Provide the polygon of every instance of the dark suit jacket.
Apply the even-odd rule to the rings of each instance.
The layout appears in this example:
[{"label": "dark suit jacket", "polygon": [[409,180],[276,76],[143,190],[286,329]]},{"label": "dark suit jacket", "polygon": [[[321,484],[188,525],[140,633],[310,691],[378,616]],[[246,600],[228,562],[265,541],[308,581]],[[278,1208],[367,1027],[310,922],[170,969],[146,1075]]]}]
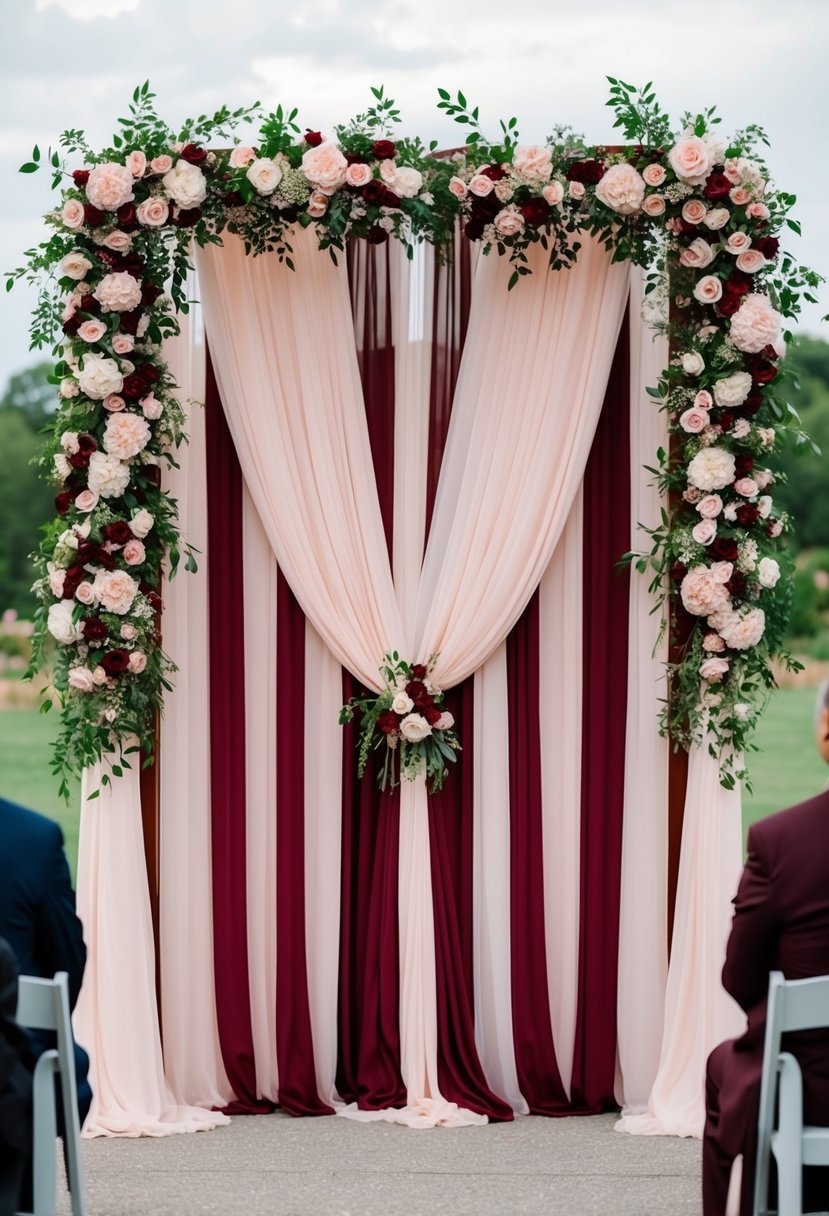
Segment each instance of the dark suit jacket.
[{"label": "dark suit jacket", "polygon": [[[67,971],[69,980],[70,1004],[73,1009],[81,987],[86,956],[81,923],[76,913],[74,896],[60,828],[54,821],[0,798],[0,936],[5,937],[15,955],[19,974],[50,978],[58,971]],[[80,1112],[84,1115],[92,1098],[87,1081],[88,1058],[81,1048],[75,1048]],[[54,1045],[54,1037],[39,1031],[30,1034],[35,1055]]]},{"label": "dark suit jacket", "polygon": [[[757,1118],[766,1017],[767,994],[770,970],[781,970],[787,979],[802,979],[829,973],[829,791],[756,824],[749,830],[747,861],[734,902],[735,911],[722,976],[724,986],[745,1011],[749,1022],[744,1036],[732,1042],[724,1066],[720,1113],[720,1142],[729,1152],[740,1153],[746,1133]],[[803,1072],[805,1121],[823,1125],[829,1123],[829,1032],[819,1030],[784,1036],[783,1046],[799,1059]]]},{"label": "dark suit jacket", "polygon": [[18,992],[17,978],[18,974],[14,956],[7,942],[0,936],[0,1143],[20,1153],[27,1153],[31,1138],[31,1052],[26,1034],[18,1025],[15,1018]]}]

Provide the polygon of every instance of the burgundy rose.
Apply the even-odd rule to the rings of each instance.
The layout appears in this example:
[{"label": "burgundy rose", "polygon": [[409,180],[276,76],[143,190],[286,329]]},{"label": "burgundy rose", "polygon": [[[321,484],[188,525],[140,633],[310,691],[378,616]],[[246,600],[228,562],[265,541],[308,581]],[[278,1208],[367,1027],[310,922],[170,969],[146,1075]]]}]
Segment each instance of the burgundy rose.
[{"label": "burgundy rose", "polygon": [[774,380],[778,374],[778,370],[774,364],[764,359],[760,358],[752,361],[749,369],[753,379],[756,384],[767,384]]},{"label": "burgundy rose", "polygon": [[567,180],[579,182],[586,184],[597,184],[605,174],[605,168],[603,163],[594,159],[586,159],[575,162],[568,167],[565,175]]},{"label": "burgundy rose", "polygon": [[127,202],[122,205],[118,210],[116,214],[121,228],[127,231],[132,231],[139,227],[137,216],[137,210],[133,203]]},{"label": "burgundy rose", "polygon": [[89,467],[90,454],[87,452],[79,451],[69,455],[68,460],[70,465],[76,469],[85,469]]},{"label": "burgundy rose", "polygon": [[382,203],[387,189],[383,182],[372,179],[363,187],[362,192],[363,197],[368,205],[378,205]]},{"label": "burgundy rose", "polygon": [[380,730],[387,735],[393,733],[398,729],[400,721],[395,713],[390,710],[379,715],[377,719],[377,725]]},{"label": "burgundy rose", "polygon": [[506,170],[500,165],[496,164],[492,164],[482,168],[478,171],[480,175],[488,178],[493,181],[501,180],[507,176]]},{"label": "burgundy rose", "polygon": [[113,555],[101,546],[96,546],[92,555],[92,559],[107,570],[114,570],[117,564]]},{"label": "burgundy rose", "polygon": [[738,310],[742,301],[739,296],[729,294],[724,292],[723,296],[717,304],[717,309],[720,314],[726,317],[733,316]]},{"label": "burgundy rose", "polygon": [[719,536],[714,539],[709,548],[709,552],[719,560],[728,562],[732,562],[736,560],[738,553],[737,542],[732,538]]},{"label": "burgundy rose", "polygon": [[434,698],[428,691],[424,683],[420,680],[412,680],[407,683],[405,690],[417,708],[424,709],[434,704]]},{"label": "burgundy rose", "polygon": [[344,153],[348,165],[360,164],[364,164],[368,163],[369,158],[364,155],[357,153]]},{"label": "burgundy rose", "polygon": [[744,453],[736,456],[735,465],[737,478],[748,477],[751,473],[754,466],[754,459],[752,455]]},{"label": "burgundy rose", "polygon": [[77,313],[62,324],[62,331],[69,337],[72,337],[76,334],[82,323],[82,318],[77,315]]},{"label": "burgundy rose", "polygon": [[435,726],[442,716],[442,710],[433,704],[432,706],[423,707],[423,715],[431,726]]},{"label": "burgundy rose", "polygon": [[104,525],[102,529],[102,534],[105,540],[118,545],[125,545],[132,537],[132,532],[128,523],[124,520],[116,520]]},{"label": "burgundy rose", "polygon": [[88,454],[97,450],[98,446],[97,442],[92,435],[85,433],[80,433],[77,440],[79,446],[79,450]]},{"label": "burgundy rose", "polygon": [[207,150],[192,143],[187,143],[181,150],[179,154],[180,159],[182,159],[193,165],[201,165],[207,158]]},{"label": "burgundy rose", "polygon": [[122,674],[129,669],[130,655],[126,650],[119,648],[114,648],[102,656],[101,661],[101,665],[109,677]]},{"label": "burgundy rose", "polygon": [[726,294],[741,297],[749,293],[752,285],[749,277],[743,276],[742,272],[736,271],[732,271],[723,289]]},{"label": "burgundy rose", "polygon": [[128,313],[121,313],[120,318],[120,328],[122,332],[135,336],[137,332],[138,325],[145,309],[140,307]]},{"label": "burgundy rose", "polygon": [[145,265],[145,261],[139,254],[133,253],[129,253],[121,258],[120,261],[122,268],[130,273],[135,277],[140,278],[144,270]]},{"label": "burgundy rose", "polygon": [[151,363],[145,363],[136,368],[136,372],[146,384],[151,385],[157,382],[160,374],[157,367]]},{"label": "burgundy rose", "polygon": [[700,230],[699,225],[692,223],[681,216],[676,219],[677,228],[681,234],[694,238],[698,237]]},{"label": "burgundy rose", "polygon": [[421,664],[415,664],[410,669],[410,675],[412,679],[421,681],[424,680],[427,674],[427,669],[425,665]]},{"label": "burgundy rose", "polygon": [[146,595],[147,600],[154,612],[159,613],[162,611],[162,600],[160,595],[154,590],[150,590]]},{"label": "burgundy rose", "polygon": [[779,238],[768,235],[755,239],[754,243],[754,247],[758,250],[769,260],[774,260],[777,256],[779,249]]},{"label": "burgundy rose", "polygon": [[68,512],[74,500],[74,494],[69,491],[62,491],[55,497],[55,510],[61,516],[65,516]]},{"label": "burgundy rose", "polygon": [[91,313],[97,315],[100,310],[100,305],[93,295],[89,294],[84,294],[81,298],[79,310],[87,313]]},{"label": "burgundy rose", "polygon": [[64,578],[63,591],[64,598],[69,598],[73,597],[80,583],[84,581],[85,577],[85,570],[81,565],[75,564],[66,571]]},{"label": "burgundy rose", "polygon": [[472,219],[464,226],[464,235],[468,240],[473,241],[482,239],[484,229],[484,225],[482,221],[476,219]]},{"label": "burgundy rose", "polygon": [[712,201],[717,201],[727,197],[733,185],[723,173],[712,173],[709,177],[703,191],[705,197]]},{"label": "burgundy rose", "polygon": [[673,582],[681,582],[687,572],[686,566],[680,562],[676,562],[671,566],[670,573],[670,577]]},{"label": "burgundy rose", "polygon": [[163,293],[161,288],[155,284],[147,282],[143,284],[141,292],[141,301],[143,306],[148,307],[152,306]]},{"label": "burgundy rose", "polygon": [[383,197],[381,201],[383,206],[391,208],[398,209],[402,207],[402,203],[400,197],[390,189],[386,188]]},{"label": "burgundy rose", "polygon": [[239,207],[244,205],[244,197],[237,191],[232,191],[221,196],[222,203],[227,207]]},{"label": "burgundy rose", "polygon": [[479,221],[483,224],[492,221],[501,209],[502,205],[494,192],[484,197],[475,197],[472,202],[470,208],[470,213],[472,218]]},{"label": "burgundy rose", "polygon": [[380,160],[393,159],[396,155],[396,147],[395,143],[387,139],[377,140],[372,146],[371,151],[372,156]]},{"label": "burgundy rose", "polygon": [[749,503],[744,503],[739,506],[736,511],[737,521],[742,527],[750,527],[757,522],[759,515],[759,509],[756,505]]},{"label": "burgundy rose", "polygon": [[724,411],[719,415],[718,422],[724,431],[729,431],[733,427],[735,419],[733,413],[729,411]]},{"label": "burgundy rose", "polygon": [[93,617],[86,618],[82,623],[82,630],[84,635],[88,640],[99,642],[105,640],[109,635],[109,630],[106,624],[97,617]]},{"label": "burgundy rose", "polygon": [[725,585],[726,588],[731,595],[738,598],[744,594],[746,586],[746,576],[739,571],[735,571],[732,576]]},{"label": "burgundy rose", "polygon": [[375,245],[379,245],[388,241],[388,233],[381,227],[375,225],[367,232],[367,239],[370,244]]},{"label": "burgundy rose", "polygon": [[174,225],[180,228],[187,228],[195,226],[202,219],[202,210],[198,207],[188,209],[180,209],[174,216],[172,221]]},{"label": "burgundy rose", "polygon": [[115,270],[123,268],[121,256],[107,249],[99,248],[97,251],[97,257],[112,269]]},{"label": "burgundy rose", "polygon": [[72,174],[73,179],[76,185],[81,186],[85,186],[88,181],[90,174],[90,169],[78,169],[73,171]]},{"label": "burgundy rose", "polygon": [[133,400],[143,397],[146,393],[146,384],[140,375],[133,373],[124,378],[122,394],[125,398]]},{"label": "burgundy rose", "polygon": [[520,205],[520,211],[526,223],[534,227],[538,227],[544,224],[549,218],[551,210],[550,205],[541,196],[528,199]]},{"label": "burgundy rose", "polygon": [[98,548],[94,543],[87,540],[80,540],[77,551],[78,562],[84,564],[92,559]]},{"label": "burgundy rose", "polygon": [[104,222],[104,214],[101,210],[89,203],[84,203],[84,221],[87,226],[94,227],[98,226]]},{"label": "burgundy rose", "polygon": [[748,396],[740,408],[740,412],[747,417],[753,417],[759,411],[763,404],[763,398],[761,393],[755,389]]},{"label": "burgundy rose", "polygon": [[305,132],[305,142],[311,147],[318,147],[323,141],[323,137],[320,131],[309,131],[311,130]]}]

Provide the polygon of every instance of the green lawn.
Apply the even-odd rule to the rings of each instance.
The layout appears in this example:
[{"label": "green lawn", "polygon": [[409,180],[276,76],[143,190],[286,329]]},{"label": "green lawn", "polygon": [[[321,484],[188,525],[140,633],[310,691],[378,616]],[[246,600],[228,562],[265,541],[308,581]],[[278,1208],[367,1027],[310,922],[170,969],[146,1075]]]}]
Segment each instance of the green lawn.
[{"label": "green lawn", "polygon": [[[752,795],[744,794],[743,815],[745,826],[779,809],[809,797],[821,790],[829,774],[817,755],[812,736],[815,692],[811,689],[786,689],[776,693],[758,730],[757,742],[761,750],[750,755],[749,762],[754,790]],[[53,713],[43,716],[32,710],[11,709],[0,712],[0,795],[33,808],[57,820],[63,828],[73,875],[76,867],[79,805],[77,797],[68,807],[57,797],[55,780],[49,768],[49,748],[57,729],[57,715]]]}]

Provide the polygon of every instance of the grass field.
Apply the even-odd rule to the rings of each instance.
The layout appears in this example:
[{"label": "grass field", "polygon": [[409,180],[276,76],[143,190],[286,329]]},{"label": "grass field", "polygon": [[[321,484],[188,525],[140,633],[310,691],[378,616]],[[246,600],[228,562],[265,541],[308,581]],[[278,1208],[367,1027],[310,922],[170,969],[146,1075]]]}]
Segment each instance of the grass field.
[{"label": "grass field", "polygon": [[[776,693],[758,730],[756,740],[761,750],[749,757],[753,794],[743,794],[743,814],[745,826],[779,809],[809,797],[821,790],[829,774],[817,755],[813,742],[813,709],[815,695],[813,689],[784,689]],[[49,768],[50,745],[57,730],[57,717],[54,713],[43,716],[32,710],[12,709],[0,712],[0,796],[29,806],[57,820],[62,825],[73,874],[76,866],[78,829],[78,802],[75,798],[68,808],[57,796],[55,780]]]}]

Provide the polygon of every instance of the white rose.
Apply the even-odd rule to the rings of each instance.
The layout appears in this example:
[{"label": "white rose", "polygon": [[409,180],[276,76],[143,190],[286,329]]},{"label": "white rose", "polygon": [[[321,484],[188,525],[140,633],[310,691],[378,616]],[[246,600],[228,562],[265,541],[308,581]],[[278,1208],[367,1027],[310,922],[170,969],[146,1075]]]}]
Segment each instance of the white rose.
[{"label": "white rose", "polygon": [[690,462],[687,472],[689,482],[707,494],[729,486],[734,482],[736,470],[735,456],[726,450],[713,446],[701,450]]},{"label": "white rose", "polygon": [[408,166],[401,166],[396,168],[391,184],[392,189],[400,198],[413,198],[420,190],[423,183],[423,177],[419,170]]},{"label": "white rose", "polygon": [[92,400],[102,400],[109,395],[120,393],[123,386],[123,376],[117,362],[100,354],[93,353],[84,355],[83,365],[76,374],[82,392]]},{"label": "white rose", "polygon": [[47,619],[47,629],[61,645],[68,645],[79,641],[83,634],[78,624],[73,622],[74,602],[70,600],[63,600],[50,606]]},{"label": "white rose", "polygon": [[250,165],[245,175],[260,195],[269,195],[273,193],[281,181],[283,175],[282,170],[271,158],[257,158]]},{"label": "white rose", "polygon": [[200,205],[205,200],[207,188],[205,178],[200,168],[180,159],[175,165],[162,179],[162,183],[169,197],[183,209],[191,209]]},{"label": "white rose", "polygon": [[65,256],[58,264],[56,268],[58,278],[70,278],[76,281],[82,280],[87,272],[92,269],[92,263],[81,252],[73,251]]},{"label": "white rose", "polygon": [[770,557],[765,557],[760,560],[757,569],[757,573],[761,586],[765,588],[771,588],[775,586],[780,577],[780,568],[778,562],[774,559]]},{"label": "white rose", "polygon": [[768,518],[771,512],[773,505],[773,498],[769,495],[762,495],[757,499],[757,504],[761,518]]},{"label": "white rose", "polygon": [[705,362],[702,356],[699,352],[692,351],[684,353],[681,357],[681,365],[683,370],[687,375],[698,376],[705,369]]},{"label": "white rose", "polygon": [[88,693],[94,692],[95,686],[92,673],[87,667],[80,666],[71,669],[68,674],[68,685],[77,691]]},{"label": "white rose", "polygon": [[145,538],[152,528],[154,524],[154,516],[147,510],[142,508],[134,515],[130,521],[130,527],[134,536],[140,539]]},{"label": "white rose", "polygon": [[129,466],[113,456],[101,451],[96,451],[91,454],[88,472],[88,485],[89,489],[105,498],[116,498],[121,496],[127,488],[130,478],[130,471]]},{"label": "white rose", "polygon": [[752,377],[748,372],[738,371],[716,382],[713,389],[713,393],[716,403],[720,408],[731,409],[740,405],[747,399],[752,387]]},{"label": "white rose", "polygon": [[704,218],[703,222],[708,229],[714,231],[721,229],[728,222],[730,215],[728,209],[721,207],[708,211]]},{"label": "white rose", "polygon": [[409,714],[414,707],[414,703],[410,697],[403,691],[399,691],[392,702],[392,710],[397,714],[402,716]]},{"label": "white rose", "polygon": [[417,713],[410,713],[400,724],[400,734],[409,742],[420,742],[432,734],[432,728],[424,717]]}]

